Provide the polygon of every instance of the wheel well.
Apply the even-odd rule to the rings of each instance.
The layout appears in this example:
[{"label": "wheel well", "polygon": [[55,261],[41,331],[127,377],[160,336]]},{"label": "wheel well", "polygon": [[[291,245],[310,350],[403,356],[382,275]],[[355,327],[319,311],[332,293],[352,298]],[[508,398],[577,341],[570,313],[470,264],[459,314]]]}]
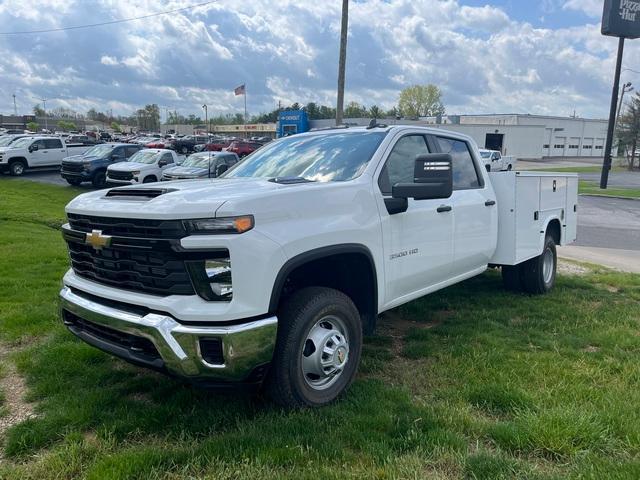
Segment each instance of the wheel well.
[{"label": "wheel well", "polygon": [[23,163],[26,166],[28,166],[28,162],[27,162],[26,158],[20,157],[15,157],[8,160],[8,162],[9,164],[19,162]]},{"label": "wheel well", "polygon": [[351,250],[340,246],[308,252],[287,262],[277,277],[271,297],[270,308],[270,313],[276,314],[282,301],[301,288],[312,286],[322,286],[339,290],[351,298],[362,317],[364,333],[373,333],[377,317],[377,285],[375,268],[371,255],[367,249],[362,247]]},{"label": "wheel well", "polygon": [[549,222],[546,232],[546,235],[551,235],[557,245],[559,245],[561,241],[561,225],[558,219],[554,219]]}]

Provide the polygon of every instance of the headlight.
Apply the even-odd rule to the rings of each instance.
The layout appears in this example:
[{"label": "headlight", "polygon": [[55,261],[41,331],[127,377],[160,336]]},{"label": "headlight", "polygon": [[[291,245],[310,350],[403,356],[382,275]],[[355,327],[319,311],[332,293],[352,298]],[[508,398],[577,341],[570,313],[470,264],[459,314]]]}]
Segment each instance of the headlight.
[{"label": "headlight", "polygon": [[229,258],[220,258],[222,259],[210,260],[205,260],[205,270],[212,292],[217,296],[225,300],[230,300],[232,296],[232,288],[231,265]]},{"label": "headlight", "polygon": [[134,176],[136,176],[140,174],[140,171],[133,171],[130,173]]},{"label": "headlight", "polygon": [[206,219],[184,220],[184,224],[187,230],[193,234],[239,234],[251,230],[254,226],[254,217],[251,215],[244,215],[246,216],[229,217]]}]

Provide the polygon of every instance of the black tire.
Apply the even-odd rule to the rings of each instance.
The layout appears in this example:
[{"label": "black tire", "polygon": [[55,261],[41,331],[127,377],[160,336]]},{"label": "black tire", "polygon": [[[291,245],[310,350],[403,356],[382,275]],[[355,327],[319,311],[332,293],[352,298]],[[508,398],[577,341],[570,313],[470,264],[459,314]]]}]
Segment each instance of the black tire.
[{"label": "black tire", "polygon": [[182,146],[180,149],[180,153],[184,155],[185,155],[190,152],[187,146]]},{"label": "black tire", "polygon": [[79,186],[81,183],[81,181],[76,179],[66,179],[67,183],[73,186]]},{"label": "black tire", "polygon": [[504,265],[501,267],[503,284],[505,289],[512,292],[521,292],[523,288],[521,278],[521,270],[520,265],[516,265],[512,266],[508,265]]},{"label": "black tire", "polygon": [[[322,287],[308,287],[295,292],[284,304],[278,313],[278,331],[274,357],[265,387],[268,394],[274,402],[286,408],[319,407],[332,402],[349,387],[355,377],[359,363],[362,347],[362,324],[359,313],[351,299],[340,291]],[[317,380],[303,371],[303,355],[308,359],[316,350],[311,342],[312,352],[306,353],[310,349],[308,336],[313,329],[319,329],[319,325],[330,325],[338,321],[342,322],[348,347],[345,360],[336,378],[330,376]],[[332,361],[341,360],[345,358],[345,351],[340,355],[339,349],[335,349],[336,353]],[[325,380],[329,383],[325,386],[313,386],[312,382],[320,382]]]},{"label": "black tire", "polygon": [[555,242],[552,236],[548,235],[546,236],[542,254],[527,261],[521,264],[521,273],[522,285],[525,292],[532,294],[546,294],[552,289],[555,283],[557,264],[557,255]]},{"label": "black tire", "polygon": [[104,171],[98,171],[93,175],[92,182],[92,186],[96,188],[102,188],[106,186],[106,172]]},{"label": "black tire", "polygon": [[9,167],[9,171],[12,176],[19,176],[23,175],[27,167],[26,163],[22,160],[15,160],[10,163]]},{"label": "black tire", "polygon": [[512,170],[512,166],[510,163],[507,168],[507,171],[511,171]]},{"label": "black tire", "polygon": [[152,183],[157,182],[157,178],[154,176],[153,175],[145,177],[142,183]]}]

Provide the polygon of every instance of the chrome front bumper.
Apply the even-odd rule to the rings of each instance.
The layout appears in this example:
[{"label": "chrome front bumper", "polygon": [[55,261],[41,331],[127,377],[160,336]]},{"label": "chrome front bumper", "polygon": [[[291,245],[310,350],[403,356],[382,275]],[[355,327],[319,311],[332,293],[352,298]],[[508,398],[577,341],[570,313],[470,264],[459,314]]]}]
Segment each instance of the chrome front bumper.
[{"label": "chrome front bumper", "polygon": [[[126,310],[126,304],[120,308],[99,303],[99,299],[89,298],[76,293],[66,286],[60,291],[61,303],[61,314],[70,331],[88,343],[127,360],[154,368],[165,370],[170,374],[196,381],[229,382],[243,382],[255,370],[271,361],[275,345],[277,330],[277,320],[275,316],[240,324],[225,326],[194,326],[180,324],[171,316],[152,313],[142,314]],[[109,342],[109,333],[104,338],[91,332],[99,332],[102,326],[105,332],[114,331],[146,339],[152,342],[161,358],[154,362],[141,361],[136,355],[136,351]],[[200,339],[219,338],[222,342],[223,364],[210,364],[203,359],[200,350]],[[86,331],[73,327],[66,312],[93,325],[93,330]],[[114,304],[110,300],[104,302]]]}]

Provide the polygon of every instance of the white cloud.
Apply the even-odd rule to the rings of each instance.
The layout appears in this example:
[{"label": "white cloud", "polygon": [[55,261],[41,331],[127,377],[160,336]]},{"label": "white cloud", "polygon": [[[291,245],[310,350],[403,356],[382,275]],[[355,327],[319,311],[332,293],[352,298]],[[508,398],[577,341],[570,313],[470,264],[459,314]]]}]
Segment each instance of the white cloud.
[{"label": "white cloud", "polygon": [[[78,105],[82,110],[89,106],[125,114],[151,101],[186,114],[201,114],[201,104],[208,103],[211,114],[240,112],[244,104],[231,90],[246,81],[250,113],[271,110],[279,103],[314,102],[328,104],[335,102],[340,15],[340,1],[316,2],[254,0],[222,1],[175,14],[109,26],[22,37],[0,37],[0,59],[4,96],[0,95],[0,111],[12,111],[12,98],[5,92],[16,92],[26,112],[39,96],[51,99],[46,106]],[[568,28],[544,29],[510,18],[502,9],[492,6],[474,7],[460,4],[460,0],[364,0],[351,3],[347,69],[346,100],[389,108],[396,103],[400,88],[417,83],[435,83],[442,88],[448,113],[481,113],[501,111],[565,114],[576,108],[581,115],[606,116],[616,40],[600,36],[598,22]],[[174,0],[170,3],[148,0],[103,0],[90,4],[82,0],[6,0],[0,3],[0,22],[8,31],[60,27],[142,15],[191,4],[189,0]],[[601,14],[601,0],[545,0],[545,16],[576,16],[576,10],[597,18]],[[624,62],[631,66],[640,62],[640,48],[629,41]]]}]

